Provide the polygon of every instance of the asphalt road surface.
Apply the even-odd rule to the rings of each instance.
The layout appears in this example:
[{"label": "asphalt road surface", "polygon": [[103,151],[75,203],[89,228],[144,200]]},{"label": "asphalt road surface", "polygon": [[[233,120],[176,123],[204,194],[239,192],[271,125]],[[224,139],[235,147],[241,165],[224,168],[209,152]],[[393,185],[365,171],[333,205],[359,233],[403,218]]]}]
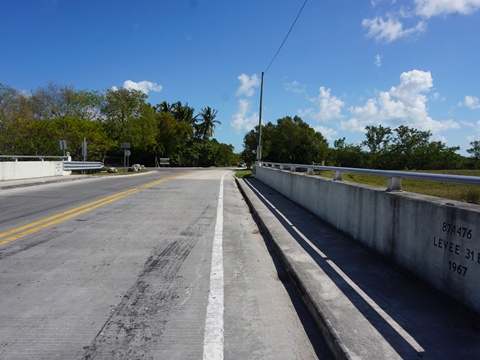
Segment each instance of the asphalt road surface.
[{"label": "asphalt road surface", "polygon": [[0,359],[301,359],[330,358],[323,341],[315,330],[290,282],[284,280],[282,273],[258,229],[234,181],[234,172],[228,169],[188,170],[162,170],[140,175],[100,178],[0,191]]}]

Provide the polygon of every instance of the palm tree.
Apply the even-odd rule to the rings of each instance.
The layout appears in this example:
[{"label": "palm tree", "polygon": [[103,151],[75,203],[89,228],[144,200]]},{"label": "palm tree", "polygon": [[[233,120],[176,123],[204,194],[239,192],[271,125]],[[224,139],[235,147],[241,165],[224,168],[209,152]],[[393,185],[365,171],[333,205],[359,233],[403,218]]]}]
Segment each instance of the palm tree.
[{"label": "palm tree", "polygon": [[188,124],[193,126],[196,122],[197,116],[194,116],[195,109],[192,107],[188,106],[188,102],[184,105],[179,101],[173,104],[172,105],[172,113],[177,120],[180,121],[186,122]]},{"label": "palm tree", "polygon": [[161,112],[172,113],[173,107],[174,106],[170,104],[166,101],[164,101],[156,106],[155,105],[155,109],[157,112]]},{"label": "palm tree", "polygon": [[197,115],[200,117],[201,121],[197,126],[197,130],[199,134],[203,140],[207,139],[213,136],[216,124],[221,124],[221,122],[215,119],[218,111],[209,107],[201,108],[201,112]]}]

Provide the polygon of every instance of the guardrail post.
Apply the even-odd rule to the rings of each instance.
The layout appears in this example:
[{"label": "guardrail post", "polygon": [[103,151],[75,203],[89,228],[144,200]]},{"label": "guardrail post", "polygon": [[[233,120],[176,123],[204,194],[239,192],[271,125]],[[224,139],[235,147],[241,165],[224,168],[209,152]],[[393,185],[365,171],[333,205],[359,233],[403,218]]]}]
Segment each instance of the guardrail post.
[{"label": "guardrail post", "polygon": [[279,170],[284,170],[284,165],[279,165]]},{"label": "guardrail post", "polygon": [[387,180],[387,191],[389,192],[402,191],[402,178],[400,177],[388,177]]},{"label": "guardrail post", "polygon": [[314,169],[312,168],[307,168],[307,175],[314,175]]},{"label": "guardrail post", "polygon": [[295,166],[291,166],[290,168],[290,172],[296,172],[296,170]]},{"label": "guardrail post", "polygon": [[334,172],[334,181],[343,181],[343,172],[338,170]]}]

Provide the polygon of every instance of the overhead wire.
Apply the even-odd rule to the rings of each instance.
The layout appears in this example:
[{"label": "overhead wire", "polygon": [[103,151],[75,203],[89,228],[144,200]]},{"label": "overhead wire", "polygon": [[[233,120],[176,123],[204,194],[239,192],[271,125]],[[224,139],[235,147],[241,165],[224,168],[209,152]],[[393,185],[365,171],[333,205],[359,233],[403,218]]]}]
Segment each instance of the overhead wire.
[{"label": "overhead wire", "polygon": [[258,137],[257,158],[257,162],[260,162],[262,155],[262,141],[261,143],[262,135],[262,121],[263,93],[264,75],[268,70],[275,60],[282,48],[290,34],[296,23],[306,4],[308,0],[305,0],[293,23],[276,53],[272,59],[264,72],[262,72],[261,80],[260,99],[259,119],[258,132]]},{"label": "overhead wire", "polygon": [[289,30],[280,46],[275,55],[269,64],[264,72],[265,73],[267,72],[270,67],[273,63],[277,56],[281,50],[286,41],[295,25],[307,2],[307,0],[305,0],[293,23]]}]

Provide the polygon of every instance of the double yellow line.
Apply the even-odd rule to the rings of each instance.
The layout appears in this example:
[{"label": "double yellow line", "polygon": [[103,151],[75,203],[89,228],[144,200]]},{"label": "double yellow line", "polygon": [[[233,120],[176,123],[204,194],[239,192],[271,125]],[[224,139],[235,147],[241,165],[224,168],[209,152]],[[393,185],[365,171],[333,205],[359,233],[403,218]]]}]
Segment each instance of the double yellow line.
[{"label": "double yellow line", "polygon": [[85,213],[133,194],[141,190],[153,187],[177,177],[186,174],[182,174],[169,177],[149,183],[127,190],[103,198],[75,208],[51,216],[35,222],[31,223],[0,233],[0,246],[4,245],[23,237],[77,216]]}]

